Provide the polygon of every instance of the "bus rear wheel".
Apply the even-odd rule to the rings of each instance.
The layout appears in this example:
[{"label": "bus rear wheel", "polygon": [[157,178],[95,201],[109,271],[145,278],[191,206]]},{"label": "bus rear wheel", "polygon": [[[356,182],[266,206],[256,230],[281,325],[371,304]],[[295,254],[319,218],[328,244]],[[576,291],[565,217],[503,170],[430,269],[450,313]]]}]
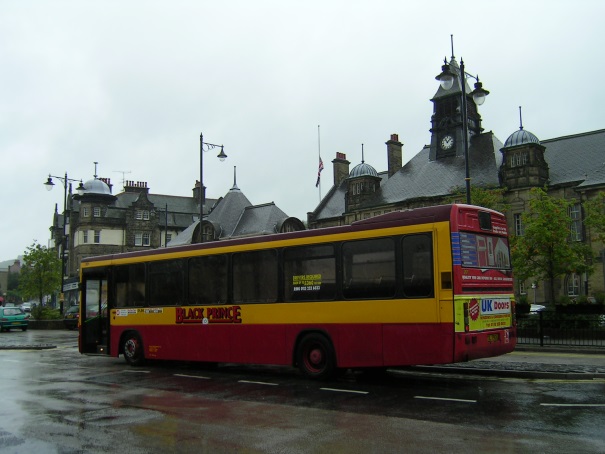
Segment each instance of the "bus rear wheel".
[{"label": "bus rear wheel", "polygon": [[334,349],[330,341],[323,335],[316,333],[311,333],[302,338],[299,344],[296,357],[298,366],[301,371],[306,377],[321,380],[333,377],[337,369]]},{"label": "bus rear wheel", "polygon": [[135,332],[130,332],[124,335],[122,346],[124,357],[127,363],[132,366],[139,366],[143,364],[145,359],[144,357],[143,346],[140,336]]}]

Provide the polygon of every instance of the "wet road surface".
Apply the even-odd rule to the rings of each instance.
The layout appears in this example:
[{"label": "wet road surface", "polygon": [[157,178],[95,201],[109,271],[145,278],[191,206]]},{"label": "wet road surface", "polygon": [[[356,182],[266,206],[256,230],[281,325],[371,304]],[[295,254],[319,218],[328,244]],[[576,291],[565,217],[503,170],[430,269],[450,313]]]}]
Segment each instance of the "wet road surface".
[{"label": "wet road surface", "polygon": [[122,359],[80,355],[77,351],[77,334],[69,331],[3,333],[0,342],[6,346],[11,335],[11,340],[33,346],[56,345],[56,348],[0,350],[0,390],[2,397],[0,408],[0,453],[153,452],[290,452],[294,453],[375,452],[605,452],[605,380],[518,379],[409,371],[390,372],[386,377],[373,380],[350,374],[332,382],[305,381],[294,369],[229,365],[207,370],[197,365],[160,363],[138,368],[127,367]]}]

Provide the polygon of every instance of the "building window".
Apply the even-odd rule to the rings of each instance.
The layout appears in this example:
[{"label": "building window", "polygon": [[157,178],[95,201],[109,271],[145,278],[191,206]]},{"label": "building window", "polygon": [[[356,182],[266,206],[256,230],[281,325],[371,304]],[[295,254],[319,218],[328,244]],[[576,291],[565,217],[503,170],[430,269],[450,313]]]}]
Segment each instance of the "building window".
[{"label": "building window", "polygon": [[100,217],[101,215],[101,208],[99,207],[94,207],[93,210],[93,217]]},{"label": "building window", "polygon": [[172,237],[172,234],[170,233],[166,233],[165,240],[166,244],[167,244],[171,241]]},{"label": "building window", "polygon": [[518,213],[513,215],[514,219],[514,223],[515,235],[518,236],[523,236],[524,234],[524,228],[522,220],[522,216],[521,213]]},{"label": "building window", "polygon": [[574,273],[569,275],[568,275],[566,279],[566,283],[567,295],[571,297],[579,296],[580,286],[580,276]]},{"label": "building window", "polygon": [[150,218],[150,212],[147,210],[136,210],[135,212],[135,216],[136,220],[149,220]]},{"label": "building window", "polygon": [[526,295],[526,289],[525,282],[520,282],[519,285],[519,294],[522,295]]},{"label": "building window", "polygon": [[89,209],[88,207],[83,207],[82,210],[82,216],[85,217],[89,217],[90,214]]},{"label": "building window", "polygon": [[88,243],[89,239],[88,238],[88,232],[89,231],[85,230],[83,232],[83,243]]},{"label": "building window", "polygon": [[202,238],[203,242],[205,242],[214,240],[214,229],[211,223],[207,222],[203,224],[202,231]]},{"label": "building window", "polygon": [[581,209],[580,204],[576,204],[569,207],[570,225],[570,241],[582,241],[582,230],[581,213]]},{"label": "building window", "polygon": [[517,152],[519,153],[514,153],[511,157],[510,163],[511,167],[519,167],[523,166],[528,163],[527,162],[528,160],[528,156],[527,152]]},{"label": "building window", "polygon": [[137,232],[139,233],[135,233],[135,246],[150,246],[150,233],[146,232]]},{"label": "building window", "polygon": [[95,230],[94,233],[94,243],[96,244],[100,244],[101,240],[101,231],[99,230]]}]

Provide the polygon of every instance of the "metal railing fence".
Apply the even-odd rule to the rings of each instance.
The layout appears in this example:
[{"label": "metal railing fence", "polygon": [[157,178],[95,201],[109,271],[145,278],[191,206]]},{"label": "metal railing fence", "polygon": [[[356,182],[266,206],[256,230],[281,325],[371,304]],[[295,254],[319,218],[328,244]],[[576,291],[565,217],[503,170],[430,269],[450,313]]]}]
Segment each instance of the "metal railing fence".
[{"label": "metal railing fence", "polygon": [[537,313],[518,315],[517,320],[517,338],[518,344],[548,346],[605,347],[605,315],[582,315],[560,314],[556,312],[542,311]]}]

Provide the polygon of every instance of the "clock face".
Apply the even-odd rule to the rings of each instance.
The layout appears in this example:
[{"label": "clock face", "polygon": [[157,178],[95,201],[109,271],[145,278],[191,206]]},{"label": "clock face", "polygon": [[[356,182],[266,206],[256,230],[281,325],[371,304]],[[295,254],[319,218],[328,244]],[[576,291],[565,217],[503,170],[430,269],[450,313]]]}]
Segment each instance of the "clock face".
[{"label": "clock face", "polygon": [[454,145],[454,139],[451,135],[447,135],[442,138],[441,143],[441,147],[443,150],[447,150],[451,149]]}]

